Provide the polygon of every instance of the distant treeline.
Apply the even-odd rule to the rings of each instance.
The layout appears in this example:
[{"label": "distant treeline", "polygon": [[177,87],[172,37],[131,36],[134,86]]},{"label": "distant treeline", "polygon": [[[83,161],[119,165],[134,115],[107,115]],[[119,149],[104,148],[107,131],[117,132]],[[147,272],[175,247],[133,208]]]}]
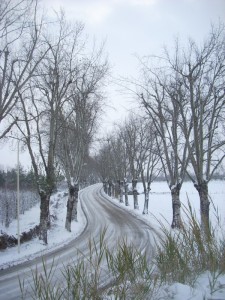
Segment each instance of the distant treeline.
[{"label": "distant treeline", "polygon": [[[17,217],[17,168],[13,168],[6,171],[0,169],[0,221],[3,226],[8,227],[11,222]],[[41,200],[38,194],[35,182],[35,178],[34,174],[32,170],[27,171],[20,167],[19,170],[19,175],[20,197],[20,213],[24,213],[31,208]]]},{"label": "distant treeline", "polygon": [[[15,168],[13,168],[6,171],[0,169],[0,188],[2,189],[4,188],[8,190],[15,190],[17,187],[17,169]],[[26,190],[34,190],[36,189],[34,173],[32,169],[28,171],[23,169],[20,165],[19,172],[19,180],[20,188]]]}]

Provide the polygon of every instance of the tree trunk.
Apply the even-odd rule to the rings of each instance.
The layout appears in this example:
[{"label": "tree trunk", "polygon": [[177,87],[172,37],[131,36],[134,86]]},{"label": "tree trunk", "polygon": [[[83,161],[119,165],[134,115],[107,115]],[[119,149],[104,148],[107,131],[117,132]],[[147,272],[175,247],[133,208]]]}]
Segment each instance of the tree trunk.
[{"label": "tree trunk", "polygon": [[75,190],[74,195],[74,203],[72,211],[72,221],[76,221],[76,222],[78,221],[77,214],[78,197],[79,189],[79,184],[75,184],[74,186]]},{"label": "tree trunk", "polygon": [[144,190],[145,198],[143,213],[144,214],[148,214],[149,197],[150,190],[151,190],[150,186],[150,182],[148,182],[148,184],[147,189]]},{"label": "tree trunk", "polygon": [[132,182],[133,195],[134,203],[134,209],[139,209],[138,200],[137,185],[137,179],[133,179]]},{"label": "tree trunk", "polygon": [[111,198],[112,194],[112,182],[110,179],[108,182],[108,194]]},{"label": "tree trunk", "polygon": [[181,214],[181,210],[180,193],[181,185],[179,182],[178,184],[172,187],[171,187],[172,205],[173,214],[173,218],[171,226],[173,228],[181,228],[182,226]]},{"label": "tree trunk", "polygon": [[103,189],[106,194],[107,194],[107,181],[105,179],[103,182]]},{"label": "tree trunk", "polygon": [[122,203],[123,203],[123,181],[118,180],[119,190],[119,202]]},{"label": "tree trunk", "polygon": [[128,206],[129,206],[128,195],[128,184],[126,179],[124,179],[124,189],[125,201],[125,205]]},{"label": "tree trunk", "polygon": [[112,197],[115,198],[115,184],[116,183],[112,182]]},{"label": "tree trunk", "polygon": [[47,238],[47,231],[50,225],[49,205],[50,199],[50,194],[44,191],[41,191],[40,194],[41,201],[40,206],[40,224],[39,239],[44,241],[43,242],[46,244],[48,243]]},{"label": "tree trunk", "polygon": [[67,204],[67,213],[66,217],[65,228],[70,232],[71,232],[71,228],[72,214],[73,209],[75,201],[75,186],[71,184],[69,188],[69,194]]},{"label": "tree trunk", "polygon": [[205,181],[202,182],[198,184],[194,184],[194,185],[197,190],[199,194],[200,202],[201,223],[201,226],[203,230],[206,234],[209,229],[209,209],[210,203],[208,197],[208,183]]},{"label": "tree trunk", "polygon": [[8,228],[10,224],[9,213],[9,205],[7,197],[6,200],[6,208],[5,223],[5,227]]}]

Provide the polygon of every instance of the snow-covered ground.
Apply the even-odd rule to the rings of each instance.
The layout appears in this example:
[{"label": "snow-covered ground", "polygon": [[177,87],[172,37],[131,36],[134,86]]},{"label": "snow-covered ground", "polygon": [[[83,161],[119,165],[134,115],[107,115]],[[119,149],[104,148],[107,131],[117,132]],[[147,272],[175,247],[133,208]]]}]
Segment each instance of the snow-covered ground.
[{"label": "snow-covered ground", "polygon": [[[143,215],[144,201],[143,188],[141,183],[138,183],[137,189],[140,194],[138,195],[139,210],[133,210],[133,196],[128,196],[129,200],[129,205],[127,208],[124,203],[119,203],[119,199],[112,199],[111,201],[128,210],[139,218],[145,219],[150,225],[159,230],[160,228],[159,221],[162,222],[169,230],[172,219],[172,205],[169,187],[166,182],[154,182],[152,184],[149,199],[149,211],[148,215]],[[211,274],[208,272],[204,272],[196,281],[194,287],[175,282],[175,283],[161,287],[157,299],[167,300],[171,299],[176,300],[225,300],[225,275]],[[209,195],[211,200],[210,209],[210,220],[213,226],[219,230],[217,232],[220,236],[225,234],[225,181],[218,180],[218,181],[215,180],[209,183]],[[188,202],[190,202],[192,209],[196,213],[196,217],[200,220],[200,204],[197,190],[193,186],[192,182],[185,182],[182,187],[180,197],[182,204],[182,217],[185,221],[188,219],[187,214]]]},{"label": "snow-covered ground", "polygon": [[[138,197],[139,206],[139,210],[134,212],[151,222],[151,224],[157,227],[159,226],[158,219],[166,225],[167,221],[169,227],[172,220],[172,205],[169,187],[166,182],[153,182],[151,186],[151,190],[149,198],[149,215],[142,215],[144,205],[144,201],[143,188],[141,183],[138,183],[138,191],[140,194]],[[218,180],[218,181],[215,180],[209,183],[209,194],[211,202],[210,209],[210,219],[213,225],[215,226],[217,222],[218,218],[220,218],[221,224],[224,228],[225,224],[225,181]],[[197,190],[195,188],[192,182],[184,182],[180,194],[180,199],[182,203],[182,218],[187,220],[188,203],[189,201],[194,211],[195,209],[196,217],[200,220],[200,204]],[[129,195],[129,204],[131,209],[133,209],[133,197]]]},{"label": "snow-covered ground", "polygon": [[[47,251],[51,251],[53,248],[62,247],[62,245],[66,244],[72,240],[81,233],[84,229],[86,224],[86,220],[81,209],[80,203],[78,201],[78,222],[72,222],[71,227],[72,232],[68,232],[65,228],[66,206],[67,200],[67,196],[64,195],[64,191],[60,191],[62,192],[58,192],[51,197],[50,214],[56,216],[55,220],[52,219],[51,228],[48,234],[48,244],[47,246],[40,242],[39,238],[35,238],[31,241],[21,244],[19,249],[16,247],[9,248],[0,252],[0,269],[6,268],[9,266],[17,264],[17,263],[31,259],[37,256],[40,256]],[[40,214],[40,204],[38,204],[31,209],[27,211],[22,215],[20,215],[20,223],[19,221],[20,233],[21,233],[30,229],[39,224]],[[17,232],[18,224],[16,219],[10,224],[9,228],[5,228],[4,226],[0,225],[0,231],[6,232],[8,235],[12,235],[17,236]]]},{"label": "snow-covered ground", "polygon": [[[79,203],[78,208],[78,222],[72,222],[72,233],[67,232],[64,227],[65,223],[66,205],[67,198],[62,191],[57,193],[52,197],[51,214],[55,214],[57,218],[53,223],[48,236],[48,246],[41,244],[38,238],[26,243],[20,245],[20,253],[18,253],[18,248],[14,247],[0,252],[0,269],[4,268],[22,261],[41,255],[46,251],[51,251],[52,248],[60,247],[76,237],[82,232],[85,227],[86,222]],[[158,220],[163,221],[169,229],[172,218],[172,208],[169,188],[165,182],[154,182],[151,187],[151,191],[149,199],[149,215],[142,215],[144,200],[144,195],[141,193],[143,189],[139,183],[138,189],[140,194],[138,197],[139,205],[139,210],[133,210],[133,205],[132,196],[129,196],[129,207],[125,207],[124,203],[120,204],[118,199],[110,199],[115,203],[126,209],[130,210],[131,214],[136,214],[139,218],[143,218],[154,227],[159,229],[159,224]],[[214,286],[214,293],[211,293],[213,280],[212,274],[206,273],[200,276],[193,287],[177,283],[167,286],[163,286],[160,291],[161,299],[187,300],[188,299],[194,300],[209,299],[214,299],[225,300],[225,276],[219,276]],[[211,209],[210,213],[212,222],[215,223],[217,219],[214,214],[218,208],[219,215],[223,229],[225,226],[225,181],[214,181],[209,184],[209,193],[213,201],[214,205],[211,204]],[[190,182],[185,182],[181,191],[181,196],[182,206],[187,207],[188,199],[199,218],[199,201],[197,191]],[[39,204],[20,217],[20,232],[26,231],[33,227],[39,223]],[[0,230],[16,236],[17,232],[17,221],[15,220],[10,224],[9,228],[0,227]]]}]

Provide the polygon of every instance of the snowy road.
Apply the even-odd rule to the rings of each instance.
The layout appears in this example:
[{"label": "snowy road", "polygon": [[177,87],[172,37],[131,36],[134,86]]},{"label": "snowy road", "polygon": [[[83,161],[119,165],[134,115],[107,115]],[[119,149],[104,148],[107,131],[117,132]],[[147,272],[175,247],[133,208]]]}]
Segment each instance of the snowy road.
[{"label": "snowy road", "polygon": [[[70,262],[71,260],[76,261],[77,253],[77,248],[84,253],[88,253],[88,242],[90,238],[99,239],[99,235],[106,226],[107,229],[105,238],[109,246],[114,246],[120,237],[125,238],[130,241],[141,251],[146,250],[150,257],[151,255],[151,245],[152,235],[151,228],[144,222],[134,217],[126,211],[120,208],[109,201],[102,191],[102,184],[96,184],[98,185],[91,186],[81,191],[80,196],[81,205],[87,219],[87,225],[82,234],[73,241],[59,249],[45,255],[44,258],[46,265],[51,265],[53,258],[57,265],[57,269]],[[0,271],[0,300],[20,299],[20,294],[21,296],[19,285],[18,276],[25,279],[25,285],[27,286],[29,278],[31,278],[31,269],[35,270],[36,266],[41,271],[43,258],[39,257],[8,269]]]}]

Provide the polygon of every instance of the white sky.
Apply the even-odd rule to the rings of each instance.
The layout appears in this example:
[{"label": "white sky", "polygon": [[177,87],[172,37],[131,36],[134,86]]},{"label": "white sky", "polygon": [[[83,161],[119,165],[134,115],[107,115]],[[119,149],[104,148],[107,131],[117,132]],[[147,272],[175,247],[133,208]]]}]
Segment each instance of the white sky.
[{"label": "white sky", "polygon": [[[112,74],[114,77],[123,76],[136,76],[138,63],[135,54],[139,56],[154,54],[158,54],[162,49],[163,45],[172,46],[175,37],[184,38],[192,37],[196,40],[202,40],[210,30],[211,24],[225,19],[225,0],[46,0],[44,1],[49,13],[54,9],[57,10],[64,8],[67,18],[73,21],[82,21],[85,23],[86,31],[90,37],[95,36],[98,42],[106,39],[106,51],[109,56],[109,60],[112,66]],[[118,86],[109,86],[110,93],[106,103],[115,107],[107,111],[105,120],[105,124],[110,126],[114,120],[117,120],[125,114],[126,108],[129,109],[132,105],[127,97],[118,93]]]},{"label": "white sky", "polygon": [[[108,54],[110,63],[113,67],[112,72],[113,77],[126,76],[136,76],[138,71],[137,68],[138,64],[134,54],[140,56],[154,54],[158,54],[162,50],[163,44],[172,47],[175,36],[184,39],[191,37],[200,42],[209,32],[211,23],[215,23],[221,20],[225,20],[225,0],[45,0],[43,2],[47,9],[48,13],[52,13],[53,9],[57,11],[60,7],[64,9],[68,18],[72,21],[83,21],[85,24],[86,32],[92,40],[94,36],[99,43],[106,39],[106,51]],[[112,85],[108,87],[109,95],[108,93],[107,104],[113,107],[106,110],[103,129],[109,130],[114,122],[124,117],[130,108],[136,106],[128,97],[119,93],[119,87]],[[6,150],[0,150],[0,165],[6,163],[10,165],[15,164],[16,157],[16,153],[10,153],[10,159]]]}]

